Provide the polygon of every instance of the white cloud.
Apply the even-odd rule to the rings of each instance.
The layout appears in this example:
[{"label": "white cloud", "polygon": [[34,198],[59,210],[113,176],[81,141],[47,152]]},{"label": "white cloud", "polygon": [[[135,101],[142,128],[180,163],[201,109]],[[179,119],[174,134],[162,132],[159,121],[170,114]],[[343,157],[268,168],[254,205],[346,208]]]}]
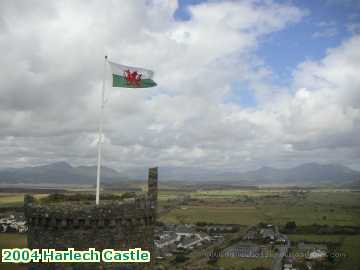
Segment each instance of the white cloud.
[{"label": "white cloud", "polygon": [[350,33],[355,34],[360,34],[360,23],[352,22],[348,24],[347,29]]},{"label": "white cloud", "polygon": [[336,36],[338,33],[338,29],[337,25],[335,21],[322,21],[316,25],[320,28],[320,29],[312,34],[312,38],[328,38]]},{"label": "white cloud", "polygon": [[317,31],[312,34],[312,37],[315,38],[328,38],[336,36],[338,33],[338,31],[336,27],[331,27],[323,29],[321,31]]},{"label": "white cloud", "polygon": [[[359,67],[358,55],[354,48],[359,45],[359,38],[355,37],[328,53],[322,61],[302,63],[294,73],[293,95],[283,91],[274,94],[276,86],[269,85],[265,79],[272,74],[256,57],[255,51],[262,37],[299,21],[307,13],[293,6],[276,4],[271,1],[216,1],[190,7],[191,20],[178,22],[172,17],[177,7],[175,1],[124,1],[88,1],[66,2],[52,1],[40,2],[26,1],[27,5],[17,7],[1,3],[0,50],[7,53],[0,60],[3,69],[0,75],[0,144],[3,166],[19,166],[65,160],[78,164],[96,164],[96,134],[103,59],[104,53],[108,53],[112,61],[155,69],[159,88],[142,90],[107,89],[108,101],[105,111],[105,128],[104,160],[106,164],[118,168],[154,165],[176,165],[213,167],[248,168],[264,164],[278,165],[311,160],[341,160],[348,164],[358,160],[360,151],[356,146],[357,140],[354,135],[358,130],[359,104],[357,71]],[[237,104],[224,102],[225,97],[231,92],[231,83],[235,80],[250,81],[252,86],[262,90],[261,102],[257,108],[243,108]]]}]

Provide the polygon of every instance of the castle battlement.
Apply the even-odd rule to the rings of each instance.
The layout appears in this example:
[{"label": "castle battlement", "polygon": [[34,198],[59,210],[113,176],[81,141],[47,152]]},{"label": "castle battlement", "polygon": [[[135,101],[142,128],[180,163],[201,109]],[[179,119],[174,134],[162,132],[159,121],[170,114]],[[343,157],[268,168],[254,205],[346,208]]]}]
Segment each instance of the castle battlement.
[{"label": "castle battlement", "polygon": [[[94,248],[98,250],[109,249],[122,250],[132,248],[140,248],[144,250],[148,250],[152,255],[154,250],[154,230],[156,222],[157,190],[157,168],[149,168],[148,192],[147,194],[133,198],[121,200],[102,200],[98,206],[94,201],[66,201],[56,202],[46,202],[37,200],[30,195],[26,195],[24,201],[25,216],[28,224],[28,246],[32,249],[51,249],[63,250],[69,248],[74,248],[78,250],[86,250],[90,248]],[[89,264],[85,263],[72,266],[68,264],[51,264],[52,269],[57,269],[61,270],[66,269],[118,269],[119,265],[114,265],[110,263],[102,264]],[[49,265],[45,264],[33,264],[28,267],[35,270],[49,269]],[[127,265],[127,269],[138,269],[145,265]],[[149,270],[149,264],[145,267]],[[125,269],[123,265],[121,269]]]},{"label": "castle battlement", "polygon": [[[34,201],[25,203],[27,221],[28,225],[37,227],[65,229],[96,227],[134,226],[143,225],[152,225],[155,221],[155,209],[151,207],[153,202],[146,197],[132,200],[127,199],[126,201],[102,201],[100,205],[96,207],[95,203],[83,202],[68,202],[44,204]],[[34,198],[29,198],[26,200],[30,200]]]}]

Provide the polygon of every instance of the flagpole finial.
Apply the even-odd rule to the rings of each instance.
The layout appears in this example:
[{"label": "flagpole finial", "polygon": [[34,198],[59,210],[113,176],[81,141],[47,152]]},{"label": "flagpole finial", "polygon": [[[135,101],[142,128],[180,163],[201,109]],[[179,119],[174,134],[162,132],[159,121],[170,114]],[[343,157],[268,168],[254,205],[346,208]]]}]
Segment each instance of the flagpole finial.
[{"label": "flagpole finial", "polygon": [[109,58],[107,57],[109,56],[105,55],[105,59]]}]

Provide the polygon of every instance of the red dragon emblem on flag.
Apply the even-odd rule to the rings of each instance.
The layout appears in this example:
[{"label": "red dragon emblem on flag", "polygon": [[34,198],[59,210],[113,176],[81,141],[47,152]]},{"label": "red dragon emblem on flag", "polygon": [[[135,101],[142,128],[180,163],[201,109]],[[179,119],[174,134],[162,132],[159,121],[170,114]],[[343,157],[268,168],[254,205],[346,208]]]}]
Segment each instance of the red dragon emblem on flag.
[{"label": "red dragon emblem on flag", "polygon": [[124,72],[124,76],[126,80],[128,85],[136,87],[139,87],[140,85],[141,78],[142,74],[135,71],[131,72],[130,70],[125,70]]}]

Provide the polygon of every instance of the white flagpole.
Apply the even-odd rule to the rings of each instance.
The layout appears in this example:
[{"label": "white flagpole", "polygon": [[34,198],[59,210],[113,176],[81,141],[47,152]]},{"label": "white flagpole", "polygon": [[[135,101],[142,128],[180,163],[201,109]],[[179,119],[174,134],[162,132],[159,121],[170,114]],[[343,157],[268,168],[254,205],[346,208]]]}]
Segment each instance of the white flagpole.
[{"label": "white flagpole", "polygon": [[102,88],[101,96],[100,115],[99,123],[98,136],[98,148],[97,169],[97,175],[96,196],[96,205],[99,205],[100,191],[100,184],[101,164],[101,154],[102,148],[103,128],[103,113],[105,101],[105,90],[106,84],[105,86],[106,76],[106,72],[107,56],[105,56],[104,66],[104,70]]}]

